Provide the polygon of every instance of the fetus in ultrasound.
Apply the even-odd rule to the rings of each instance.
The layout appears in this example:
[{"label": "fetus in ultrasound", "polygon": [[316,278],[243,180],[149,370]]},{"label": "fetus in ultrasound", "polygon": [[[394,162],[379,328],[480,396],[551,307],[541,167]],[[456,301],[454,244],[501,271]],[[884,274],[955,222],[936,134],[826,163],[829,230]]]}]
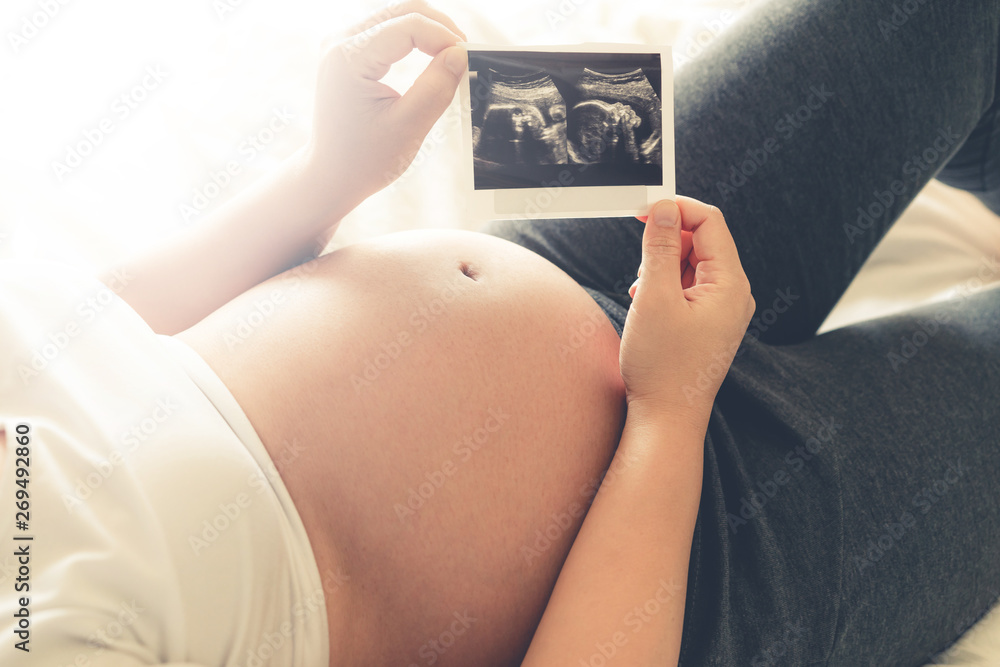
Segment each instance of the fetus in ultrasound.
[{"label": "fetus in ultrasound", "polygon": [[571,112],[571,132],[569,137],[568,152],[572,162],[585,164],[604,163],[640,162],[640,149],[635,133],[643,123],[632,108],[619,102],[611,104],[597,100],[588,100],[575,105]]},{"label": "fetus in ultrasound", "polygon": [[481,126],[473,129],[473,152],[476,159],[485,162],[507,165],[530,164],[563,164],[567,163],[566,104],[550,76],[540,71],[525,75],[506,75],[491,69],[489,73],[489,91],[484,102],[485,110]]},{"label": "fetus in ultrasound", "polygon": [[568,137],[568,154],[573,163],[615,163],[660,164],[662,159],[662,137],[660,100],[641,68],[618,74],[606,74],[586,68],[577,86],[583,100],[570,110]]}]

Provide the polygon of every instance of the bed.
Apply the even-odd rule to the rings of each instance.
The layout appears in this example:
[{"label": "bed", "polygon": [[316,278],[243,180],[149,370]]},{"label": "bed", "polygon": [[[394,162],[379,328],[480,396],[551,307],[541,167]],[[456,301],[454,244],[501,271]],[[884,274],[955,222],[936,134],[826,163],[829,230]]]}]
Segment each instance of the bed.
[{"label": "bed", "polygon": [[[373,3],[253,0],[184,0],[152,6],[120,0],[94,0],[88,3],[61,5],[29,36],[3,53],[0,80],[4,90],[26,91],[32,102],[4,109],[8,129],[16,128],[6,148],[19,159],[0,164],[0,257],[43,255],[96,269],[170,231],[197,223],[208,212],[287,156],[306,139],[314,71],[323,38],[372,11]],[[981,263],[1000,254],[1000,220],[970,195],[932,181],[885,238],[824,325],[824,331],[968,290]],[[702,48],[737,21],[754,0],[689,0],[672,3],[643,0],[505,0],[501,4],[443,0],[438,4],[456,19],[473,41],[506,44],[574,43],[583,41],[672,42],[681,60],[697,58]],[[456,104],[439,121],[444,131],[426,142],[413,166],[394,185],[364,203],[343,222],[333,247],[374,235],[423,226],[465,228],[456,163],[462,153]],[[966,667],[1000,665],[1000,606],[987,611],[960,641],[932,664]],[[5,3],[5,23],[23,34],[23,20],[33,21],[39,6],[31,0]],[[389,81],[400,88],[409,83],[427,60],[416,53],[394,70]],[[60,172],[53,163],[66,163],[70,149],[89,136],[94,146],[76,167]],[[112,131],[97,133],[104,118],[112,120]],[[977,619],[955,619],[963,627]]]}]

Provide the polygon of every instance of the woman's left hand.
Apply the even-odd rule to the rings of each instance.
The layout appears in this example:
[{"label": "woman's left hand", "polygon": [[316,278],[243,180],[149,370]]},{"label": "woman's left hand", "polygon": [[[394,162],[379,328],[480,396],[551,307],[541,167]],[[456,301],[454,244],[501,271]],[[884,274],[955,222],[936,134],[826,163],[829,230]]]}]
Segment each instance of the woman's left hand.
[{"label": "woman's left hand", "polygon": [[729,368],[756,307],[735,243],[721,212],[715,207],[680,195],[676,199],[657,202],[647,220],[642,239],[642,260],[637,281],[628,291],[633,300],[625,322],[619,360],[629,408],[696,425],[703,432],[724,373],[711,376],[707,385],[701,386],[698,377],[714,364]]},{"label": "woman's left hand", "polygon": [[[407,0],[390,6],[349,31],[350,37],[328,49],[320,63],[312,135],[306,151],[305,167],[313,184],[330,193],[333,212],[342,215],[396,179],[412,162],[429,130],[451,102],[467,63],[464,49],[455,45],[466,38],[450,18],[419,0]],[[415,47],[434,58],[405,94],[401,95],[380,81],[394,64],[410,53]]]}]

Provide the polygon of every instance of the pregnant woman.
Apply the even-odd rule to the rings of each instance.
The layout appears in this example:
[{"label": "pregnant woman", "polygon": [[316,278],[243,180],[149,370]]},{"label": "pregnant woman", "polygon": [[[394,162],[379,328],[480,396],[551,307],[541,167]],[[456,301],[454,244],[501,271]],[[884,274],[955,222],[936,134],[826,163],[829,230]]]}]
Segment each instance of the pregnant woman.
[{"label": "pregnant woman", "polygon": [[[648,220],[507,221],[478,232],[420,231],[384,236],[310,259],[349,210],[396,177],[451,100],[465,63],[458,26],[423,3],[407,2],[359,27],[321,62],[312,140],[283,169],[183,236],[92,281],[50,264],[8,263],[0,268],[0,422],[7,449],[0,484],[3,543],[21,549],[1,590],[4,657],[58,664],[343,665],[920,665],[952,643],[993,601],[1000,582],[1000,291],[976,290],[961,299],[815,336],[818,328],[886,230],[932,175],[968,188],[999,212],[998,0],[916,4],[908,14],[887,0],[773,0],[758,7],[676,77],[677,200],[656,205]],[[402,98],[376,81],[415,46],[435,58]],[[978,279],[1000,270],[989,256]]]}]

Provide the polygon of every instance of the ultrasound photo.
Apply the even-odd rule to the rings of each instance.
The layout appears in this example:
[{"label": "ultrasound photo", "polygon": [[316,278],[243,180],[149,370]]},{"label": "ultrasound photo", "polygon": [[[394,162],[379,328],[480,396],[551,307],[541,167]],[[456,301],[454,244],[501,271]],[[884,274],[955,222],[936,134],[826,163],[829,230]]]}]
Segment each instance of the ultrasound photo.
[{"label": "ultrasound photo", "polygon": [[476,189],[539,188],[558,178],[565,183],[568,170],[572,186],[613,185],[662,185],[662,113],[660,96],[661,66],[659,53],[589,53],[510,51],[469,51],[473,162]]}]

